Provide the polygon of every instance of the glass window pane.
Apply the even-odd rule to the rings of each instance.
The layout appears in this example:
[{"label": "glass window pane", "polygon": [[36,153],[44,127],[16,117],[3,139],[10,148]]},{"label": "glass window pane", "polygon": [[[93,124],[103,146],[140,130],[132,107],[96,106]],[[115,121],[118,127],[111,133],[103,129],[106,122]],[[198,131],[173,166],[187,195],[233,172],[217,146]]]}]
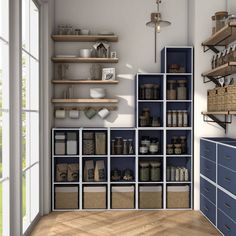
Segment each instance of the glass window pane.
[{"label": "glass window pane", "polygon": [[39,62],[32,58],[30,58],[30,75],[29,92],[29,108],[32,110],[39,110]]},{"label": "glass window pane", "polygon": [[23,109],[30,109],[30,98],[29,100],[30,92],[30,59],[29,55],[24,52],[22,54],[22,105]]},{"label": "glass window pane", "polygon": [[30,113],[28,112],[23,112],[22,115],[22,170],[29,167],[30,165],[30,140],[31,142],[30,135]]},{"label": "glass window pane", "polygon": [[29,4],[30,0],[22,0],[22,46],[25,50],[29,52],[30,45],[29,41],[30,37],[29,31],[30,19],[30,6]]},{"label": "glass window pane", "polygon": [[9,41],[9,16],[8,18],[9,14],[9,1],[7,0],[1,0],[0,3],[0,23],[1,21],[0,26],[0,38],[1,36],[4,40]]},{"label": "glass window pane", "polygon": [[32,222],[39,212],[39,164],[35,164],[31,169],[31,177],[30,181],[31,183],[31,187],[30,192],[31,190],[31,196],[34,196],[32,197],[31,198],[31,222]]},{"label": "glass window pane", "polygon": [[39,162],[39,113],[33,112],[32,112],[29,114],[30,118],[30,153],[30,160],[31,165],[32,165],[37,162]]},{"label": "glass window pane", "polygon": [[23,226],[23,233],[27,229],[30,224],[30,170],[27,170],[27,171],[23,173],[22,178],[22,208]]}]

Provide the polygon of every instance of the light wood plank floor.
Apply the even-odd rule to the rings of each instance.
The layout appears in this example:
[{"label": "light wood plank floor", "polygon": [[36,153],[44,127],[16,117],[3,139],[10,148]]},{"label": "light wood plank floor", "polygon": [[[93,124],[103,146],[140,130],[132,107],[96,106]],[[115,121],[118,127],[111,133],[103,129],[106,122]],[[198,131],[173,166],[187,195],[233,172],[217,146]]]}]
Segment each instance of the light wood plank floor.
[{"label": "light wood plank floor", "polygon": [[107,211],[105,212],[74,212],[52,213],[42,218],[37,225],[31,235],[34,236],[55,236],[53,235],[62,236],[84,236],[88,235],[95,236],[111,236],[115,235],[120,236],[128,236],[143,235],[148,236],[150,235],[157,236],[215,236],[221,235],[217,231],[199,212],[193,211]]}]

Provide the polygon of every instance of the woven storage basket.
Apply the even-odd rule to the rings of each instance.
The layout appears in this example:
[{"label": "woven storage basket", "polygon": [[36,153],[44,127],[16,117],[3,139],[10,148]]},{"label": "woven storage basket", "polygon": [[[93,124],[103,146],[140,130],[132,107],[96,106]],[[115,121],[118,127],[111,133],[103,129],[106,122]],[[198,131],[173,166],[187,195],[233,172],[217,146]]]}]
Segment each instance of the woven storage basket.
[{"label": "woven storage basket", "polygon": [[83,140],[83,154],[86,155],[94,155],[95,153],[95,144],[94,140]]},{"label": "woven storage basket", "polygon": [[87,132],[87,131],[83,133],[83,139],[94,139],[94,132]]},{"label": "woven storage basket", "polygon": [[55,187],[55,209],[77,209],[79,208],[79,204],[78,187]]},{"label": "woven storage basket", "polygon": [[114,187],[113,185],[112,190],[112,209],[134,209],[134,186],[118,186]]},{"label": "woven storage basket", "polygon": [[189,195],[189,186],[168,186],[167,189],[167,208],[189,208],[189,204],[190,200]]},{"label": "woven storage basket", "polygon": [[106,187],[104,186],[100,186],[96,187],[97,186],[93,187],[84,187],[84,196],[83,194],[84,200],[83,198],[84,209],[106,209]]},{"label": "woven storage basket", "polygon": [[162,187],[160,186],[141,186],[139,190],[139,208],[142,209],[161,209],[162,207]]},{"label": "woven storage basket", "polygon": [[227,87],[226,88],[225,103],[228,111],[236,111],[236,87],[235,85],[231,85]]},{"label": "woven storage basket", "polygon": [[[208,91],[207,95],[208,93],[207,100],[208,98],[207,107],[208,112],[209,111],[213,111],[214,110],[213,103],[213,99],[214,93],[213,95],[213,90],[208,90]],[[215,93],[215,90],[214,91]]]},{"label": "woven storage basket", "polygon": [[226,91],[225,87],[221,87],[216,89],[217,103],[217,111],[224,111],[226,110],[225,101],[225,89]]}]

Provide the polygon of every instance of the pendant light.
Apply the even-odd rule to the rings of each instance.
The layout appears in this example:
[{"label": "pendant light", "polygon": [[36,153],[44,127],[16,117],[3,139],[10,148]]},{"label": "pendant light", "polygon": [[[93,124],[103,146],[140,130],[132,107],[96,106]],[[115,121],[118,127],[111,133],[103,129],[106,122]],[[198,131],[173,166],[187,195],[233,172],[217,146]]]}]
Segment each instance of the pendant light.
[{"label": "pendant light", "polygon": [[156,54],[157,47],[156,43],[157,39],[157,33],[160,33],[162,28],[165,27],[170,26],[171,24],[171,22],[163,20],[160,12],[160,6],[161,0],[156,0],[157,8],[157,12],[155,13],[151,13],[151,21],[145,24],[149,27],[151,27],[155,29],[154,33],[155,35],[155,63],[157,60],[157,52]]}]

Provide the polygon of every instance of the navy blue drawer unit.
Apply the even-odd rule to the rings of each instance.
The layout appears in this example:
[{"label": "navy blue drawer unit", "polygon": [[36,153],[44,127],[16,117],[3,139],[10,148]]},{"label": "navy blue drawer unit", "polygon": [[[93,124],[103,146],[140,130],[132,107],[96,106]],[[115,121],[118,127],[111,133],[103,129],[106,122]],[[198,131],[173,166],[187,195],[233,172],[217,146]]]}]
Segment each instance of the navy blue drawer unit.
[{"label": "navy blue drawer unit", "polygon": [[213,181],[216,181],[216,163],[213,162],[202,157],[201,158],[200,169],[200,173],[202,174]]},{"label": "navy blue drawer unit", "polygon": [[236,222],[236,199],[234,199],[222,191],[218,189],[218,208],[226,214]]},{"label": "navy blue drawer unit", "polygon": [[206,180],[201,177],[200,186],[200,190],[202,195],[203,195],[209,200],[213,203],[216,204],[216,187]]},{"label": "navy blue drawer unit", "polygon": [[216,227],[223,235],[228,236],[236,236],[236,139],[222,138],[205,138],[201,139],[200,152],[200,170],[201,174],[200,185],[200,207],[201,211]]},{"label": "navy blue drawer unit", "polygon": [[234,172],[226,168],[219,165],[218,166],[218,184],[222,187],[234,194],[236,195],[236,172]]},{"label": "navy blue drawer unit", "polygon": [[218,228],[225,236],[235,236],[236,234],[236,223],[226,215],[220,210],[218,210],[217,218],[217,222]]},{"label": "navy blue drawer unit", "polygon": [[218,154],[218,163],[221,165],[231,169],[235,171],[236,171],[236,149],[227,146],[219,145]]},{"label": "navy blue drawer unit", "polygon": [[200,155],[203,157],[213,161],[216,162],[216,144],[208,141],[202,140],[200,142]]},{"label": "navy blue drawer unit", "polygon": [[201,210],[213,224],[216,224],[216,206],[212,203],[206,198],[202,195],[201,196],[200,208]]}]

